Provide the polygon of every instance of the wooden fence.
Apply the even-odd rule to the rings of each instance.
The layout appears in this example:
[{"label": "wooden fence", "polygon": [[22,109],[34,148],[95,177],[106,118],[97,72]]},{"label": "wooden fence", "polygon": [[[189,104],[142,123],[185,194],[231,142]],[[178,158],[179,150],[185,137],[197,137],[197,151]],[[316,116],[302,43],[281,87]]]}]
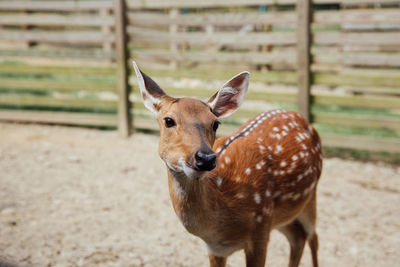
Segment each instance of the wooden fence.
[{"label": "wooden fence", "polygon": [[[204,1],[178,0],[127,0],[125,9],[122,1],[41,1],[0,1],[0,40],[3,44],[0,48],[0,119],[119,127],[121,135],[128,135],[131,128],[131,113],[136,128],[157,129],[154,120],[141,103],[135,78],[127,68],[128,54],[171,95],[206,98],[214,93],[223,82],[238,72],[248,69],[251,73],[251,84],[247,100],[241,109],[226,121],[222,132],[227,133],[250,117],[269,108],[282,107],[297,110],[312,121],[322,134],[325,145],[330,146],[400,153],[400,21],[400,1],[386,0],[315,0],[311,3],[304,0],[208,0]],[[131,94],[127,85],[129,75]]]}]

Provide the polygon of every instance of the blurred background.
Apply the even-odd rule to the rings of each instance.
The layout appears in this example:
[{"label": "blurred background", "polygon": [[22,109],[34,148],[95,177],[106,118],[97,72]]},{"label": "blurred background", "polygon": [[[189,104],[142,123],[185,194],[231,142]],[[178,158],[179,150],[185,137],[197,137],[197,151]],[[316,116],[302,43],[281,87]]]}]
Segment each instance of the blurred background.
[{"label": "blurred background", "polygon": [[[400,81],[400,0],[149,0],[0,0],[0,267],[47,266],[207,266],[207,253],[202,242],[186,232],[175,215],[170,203],[165,167],[157,155],[158,127],[152,114],[143,106],[131,64],[132,59],[169,94],[176,97],[189,96],[207,99],[235,74],[248,69],[251,73],[251,81],[246,101],[236,113],[223,121],[219,135],[229,135],[242,123],[258,113],[277,108],[296,110],[312,122],[321,135],[325,153],[323,172],[318,191],[318,225],[321,266],[396,266],[400,257]],[[273,231],[268,252],[268,266],[287,266],[289,247],[283,236]],[[240,251],[228,259],[228,266],[244,266],[244,254]],[[301,267],[311,266],[309,251],[306,247]]]},{"label": "blurred background", "polygon": [[32,1],[0,1],[0,120],[39,122],[112,128],[119,127],[122,136],[129,135],[131,127],[144,130],[157,130],[156,122],[141,103],[136,82],[129,62],[134,58],[142,69],[153,78],[171,95],[208,98],[230,77],[244,70],[251,71],[251,86],[244,106],[232,117],[226,120],[221,134],[228,133],[252,116],[268,109],[280,107],[299,111],[312,121],[323,137],[325,146],[332,148],[345,148],[341,152],[366,156],[361,151],[373,151],[376,158],[383,153],[400,153],[400,3],[394,0],[328,0],[302,1],[296,10],[296,0],[257,0],[211,1],[184,0],[163,1],[159,0],[93,1],[84,0]]}]

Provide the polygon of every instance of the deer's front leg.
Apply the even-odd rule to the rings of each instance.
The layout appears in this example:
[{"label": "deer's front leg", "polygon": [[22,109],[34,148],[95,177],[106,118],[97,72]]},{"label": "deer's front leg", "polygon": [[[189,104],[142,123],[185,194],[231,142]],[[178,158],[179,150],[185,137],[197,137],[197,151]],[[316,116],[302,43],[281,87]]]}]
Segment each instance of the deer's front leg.
[{"label": "deer's front leg", "polygon": [[224,257],[220,257],[209,254],[209,257],[210,267],[225,267],[226,263],[226,258]]},{"label": "deer's front leg", "polygon": [[246,261],[246,266],[249,267],[263,267],[265,266],[267,251],[267,247],[269,239],[270,230],[269,227],[265,227],[265,228],[254,231],[252,238],[248,244],[245,249]]}]

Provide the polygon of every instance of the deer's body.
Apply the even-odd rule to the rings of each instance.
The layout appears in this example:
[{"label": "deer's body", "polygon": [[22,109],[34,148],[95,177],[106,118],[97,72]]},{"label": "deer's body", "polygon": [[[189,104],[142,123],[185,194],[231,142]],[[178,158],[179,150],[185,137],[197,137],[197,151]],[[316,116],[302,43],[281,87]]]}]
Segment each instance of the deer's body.
[{"label": "deer's body", "polygon": [[201,238],[207,245],[211,266],[225,266],[227,256],[240,249],[245,249],[247,266],[264,266],[270,230],[278,229],[289,239],[291,250],[289,266],[298,266],[305,242],[308,241],[312,252],[313,265],[317,267],[317,252],[318,242],[315,230],[316,212],[316,188],[322,166],[322,156],[319,136],[312,126],[295,112],[276,110],[264,113],[250,120],[231,136],[220,138],[215,142],[216,119],[230,114],[236,109],[247,89],[248,75],[242,73],[231,80],[215,95],[207,103],[189,98],[174,99],[168,96],[148,77],[136,69],[139,79],[145,80],[141,85],[142,96],[147,107],[156,112],[160,126],[160,139],[159,153],[167,166],[170,195],[174,209],[184,226],[189,232]]}]

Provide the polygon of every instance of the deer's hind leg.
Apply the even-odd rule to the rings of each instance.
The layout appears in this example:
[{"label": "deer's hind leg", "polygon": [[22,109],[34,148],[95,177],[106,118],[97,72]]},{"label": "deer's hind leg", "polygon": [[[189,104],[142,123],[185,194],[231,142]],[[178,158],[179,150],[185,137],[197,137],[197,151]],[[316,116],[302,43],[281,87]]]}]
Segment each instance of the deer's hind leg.
[{"label": "deer's hind leg", "polygon": [[288,224],[278,229],[281,232],[285,235],[289,242],[291,250],[290,254],[289,267],[296,267],[299,265],[302,255],[305,243],[307,241],[310,248],[312,257],[313,267],[318,267],[318,258],[317,254],[318,246],[318,238],[315,227],[316,225],[316,192],[314,191],[312,197],[303,210],[295,220]]},{"label": "deer's hind leg", "polygon": [[317,207],[316,196],[316,191],[314,190],[313,194],[309,202],[304,209],[297,219],[299,220],[303,227],[307,236],[308,244],[310,248],[312,257],[313,267],[318,267],[318,236],[316,232]]},{"label": "deer's hind leg", "polygon": [[285,235],[288,240],[290,244],[290,250],[289,267],[296,267],[299,265],[305,244],[306,240],[306,233],[301,223],[300,223],[297,219],[292,222],[284,226],[279,228],[278,230]]}]

